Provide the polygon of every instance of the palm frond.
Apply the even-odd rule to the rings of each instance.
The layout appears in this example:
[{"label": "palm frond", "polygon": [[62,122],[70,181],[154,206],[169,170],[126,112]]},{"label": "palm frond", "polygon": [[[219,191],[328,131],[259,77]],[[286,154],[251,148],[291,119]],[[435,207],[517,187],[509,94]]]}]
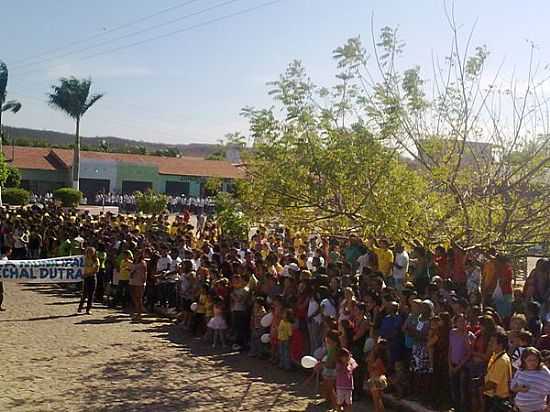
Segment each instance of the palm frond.
[{"label": "palm frond", "polygon": [[89,95],[92,82],[91,79],[78,79],[74,77],[68,78],[61,78],[58,85],[52,85],[52,91],[48,95],[49,104],[55,108],[65,112],[69,116],[76,119],[81,117],[102,95],[94,95],[89,100]]},{"label": "palm frond", "polygon": [[83,114],[95,103],[105,95],[103,94],[96,94],[92,96],[91,96],[86,103],[83,112]]},{"label": "palm frond", "polygon": [[3,112],[10,111],[14,113],[16,113],[21,109],[22,105],[21,103],[15,100],[11,100],[7,102],[2,106],[1,107],[1,111]]}]

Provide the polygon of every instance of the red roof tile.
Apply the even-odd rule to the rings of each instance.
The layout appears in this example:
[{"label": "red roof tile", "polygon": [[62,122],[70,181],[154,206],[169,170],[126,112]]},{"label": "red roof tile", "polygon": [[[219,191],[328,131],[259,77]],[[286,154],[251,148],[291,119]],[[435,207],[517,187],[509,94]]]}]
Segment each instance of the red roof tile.
[{"label": "red roof tile", "polygon": [[63,165],[56,163],[50,154],[52,149],[48,148],[31,147],[15,146],[13,149],[13,158],[12,155],[12,146],[3,145],[3,150],[4,156],[8,163],[13,165],[21,169],[27,169],[48,170],[53,171],[63,169]]},{"label": "red roof tile", "polygon": [[[183,157],[179,158],[130,154],[81,151],[81,159],[108,160],[136,164],[158,166],[159,173],[164,174],[184,176],[201,176],[227,178],[242,178],[246,175],[242,170],[226,161],[207,160],[195,157]],[[55,170],[59,168],[71,168],[73,160],[73,151],[68,149],[30,148],[16,146],[16,160],[15,165],[20,168],[32,169]],[[4,153],[11,153],[11,148],[4,147]]]}]

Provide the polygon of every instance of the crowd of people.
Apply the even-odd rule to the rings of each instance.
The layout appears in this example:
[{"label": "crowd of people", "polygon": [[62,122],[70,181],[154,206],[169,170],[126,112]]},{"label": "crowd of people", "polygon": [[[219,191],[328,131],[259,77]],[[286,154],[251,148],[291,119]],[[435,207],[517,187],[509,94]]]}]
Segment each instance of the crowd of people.
[{"label": "crowd of people", "polygon": [[429,248],[419,245],[409,245],[387,239],[292,234],[287,228],[273,233],[261,228],[249,239],[223,240],[214,221],[206,222],[200,233],[184,217],[115,215],[109,213],[96,216],[63,210],[51,204],[42,208],[0,209],[0,238],[3,260],[86,254],[82,295],[78,311],[92,312],[95,301],[130,311],[138,323],[145,312],[172,312],[179,327],[215,348],[227,347],[286,369],[301,368],[306,354],[316,358],[311,377],[321,379],[321,394],[333,409],[350,411],[353,401],[370,395],[376,412],[384,411],[383,392],[392,392],[399,398],[410,398],[438,410],[453,409],[458,412],[498,411],[547,412],[550,388],[550,321],[548,301],[550,296],[550,262],[542,258],[521,287],[514,287],[514,271],[508,258],[492,248],[467,247],[455,243]]},{"label": "crowd of people", "polygon": [[[201,211],[207,214],[211,214],[214,209],[214,199],[210,197],[198,197],[188,196],[181,194],[183,195],[171,195],[167,196],[167,208],[170,213],[181,213],[186,210],[193,214],[197,214]],[[97,193],[94,198],[94,205],[117,206],[122,210],[131,212],[136,210],[136,200],[134,194],[108,193]]]}]

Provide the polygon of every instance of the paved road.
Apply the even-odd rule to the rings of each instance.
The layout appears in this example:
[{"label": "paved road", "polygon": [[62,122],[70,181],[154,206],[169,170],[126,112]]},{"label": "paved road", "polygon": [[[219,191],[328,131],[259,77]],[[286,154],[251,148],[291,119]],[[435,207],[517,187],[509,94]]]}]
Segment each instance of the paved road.
[{"label": "paved road", "polygon": [[107,411],[111,412],[146,411],[322,411],[310,385],[303,387],[304,376],[300,373],[290,374],[278,370],[267,363],[249,359],[243,355],[212,350],[182,334],[166,320],[152,317],[139,324],[131,323],[127,315],[102,307],[96,308],[91,316],[74,314],[78,301],[74,294],[53,285],[18,285],[7,282],[5,304],[8,310],[0,313],[0,411],[22,412],[37,411]]}]

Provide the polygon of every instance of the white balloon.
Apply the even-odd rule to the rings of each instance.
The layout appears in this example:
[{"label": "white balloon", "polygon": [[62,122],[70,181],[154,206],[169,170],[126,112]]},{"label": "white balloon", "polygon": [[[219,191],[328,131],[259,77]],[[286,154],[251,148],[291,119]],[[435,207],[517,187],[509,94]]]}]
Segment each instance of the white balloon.
[{"label": "white balloon", "polygon": [[262,327],[266,327],[266,328],[271,326],[273,318],[273,314],[271,312],[269,313],[268,313],[262,317],[261,322],[260,322]]},{"label": "white balloon", "polygon": [[325,346],[321,346],[314,351],[313,356],[315,358],[318,360],[321,360],[325,354],[326,352],[326,351],[324,347]]},{"label": "white balloon", "polygon": [[363,352],[366,353],[370,352],[374,347],[375,346],[375,342],[373,338],[367,338],[365,341]]},{"label": "white balloon", "polygon": [[303,358],[302,356],[301,363],[302,367],[309,369],[313,368],[318,364],[318,360],[315,357],[311,356],[304,356]]},{"label": "white balloon", "polygon": [[271,341],[271,337],[269,333],[265,333],[267,334],[263,334],[260,339],[262,343],[266,344],[270,342]]},{"label": "white balloon", "polygon": [[196,312],[196,311],[198,307],[198,303],[197,302],[193,302],[195,303],[192,303],[190,307],[191,311]]}]

